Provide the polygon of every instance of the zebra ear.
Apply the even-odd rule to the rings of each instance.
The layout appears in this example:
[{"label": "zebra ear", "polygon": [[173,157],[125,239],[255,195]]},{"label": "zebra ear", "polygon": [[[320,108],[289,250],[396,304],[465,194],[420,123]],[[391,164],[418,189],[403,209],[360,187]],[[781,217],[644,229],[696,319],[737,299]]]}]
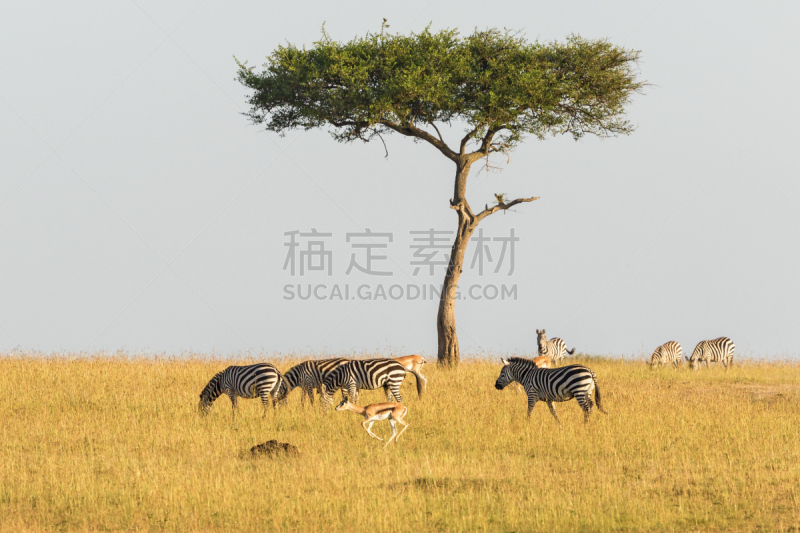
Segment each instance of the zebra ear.
[{"label": "zebra ear", "polygon": [[508,365],[509,363],[509,361],[507,359],[503,358],[501,358],[501,360],[504,365]]}]

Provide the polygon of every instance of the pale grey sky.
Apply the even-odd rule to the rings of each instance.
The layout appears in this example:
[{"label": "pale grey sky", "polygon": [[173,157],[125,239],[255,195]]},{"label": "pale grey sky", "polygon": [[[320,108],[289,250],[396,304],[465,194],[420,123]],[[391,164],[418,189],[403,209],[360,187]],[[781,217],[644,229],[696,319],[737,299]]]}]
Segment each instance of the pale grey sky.
[{"label": "pale grey sky", "polygon": [[[800,4],[788,2],[504,2],[494,11],[482,2],[226,2],[216,1],[4,2],[0,12],[0,349],[200,351],[395,351],[435,354],[437,301],[285,300],[285,284],[343,285],[441,284],[442,274],[412,276],[410,230],[454,230],[456,214],[448,208],[454,169],[434,148],[399,137],[387,137],[388,160],[380,143],[341,145],[324,132],[292,132],[283,138],[265,133],[245,120],[245,91],[236,83],[234,56],[258,65],[280,43],[310,44],[319,37],[322,23],[333,38],[345,40],[378,29],[384,16],[394,32],[457,27],[464,33],[490,27],[521,29],[530,40],[563,39],[572,32],[642,50],[641,76],[653,85],[628,108],[637,130],[628,138],[574,141],[564,137],[523,143],[500,173],[472,172],[469,199],[474,207],[491,201],[495,192],[542,198],[486,220],[482,226],[488,237],[518,236],[513,274],[465,269],[462,285],[517,285],[517,300],[463,300],[455,306],[463,352],[533,352],[537,327],[588,353],[634,355],[674,338],[689,352],[698,340],[725,335],[733,339],[740,354],[796,357],[800,351],[800,189],[798,156]],[[291,276],[283,267],[287,252],[285,231],[329,231],[333,275]],[[393,233],[387,260],[377,266],[395,273],[385,279],[346,270],[353,250],[345,234],[365,230]],[[498,258],[499,242],[489,250]]]}]

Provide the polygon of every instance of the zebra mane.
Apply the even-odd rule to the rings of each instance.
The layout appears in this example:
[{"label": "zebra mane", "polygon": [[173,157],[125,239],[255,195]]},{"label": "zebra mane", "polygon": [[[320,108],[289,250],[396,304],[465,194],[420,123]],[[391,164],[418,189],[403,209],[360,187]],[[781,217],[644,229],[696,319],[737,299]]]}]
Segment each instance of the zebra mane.
[{"label": "zebra mane", "polygon": [[207,395],[211,397],[212,393],[216,393],[216,396],[213,396],[213,398],[208,398],[212,401],[218,397],[221,390],[215,388],[221,379],[225,371],[220,371],[214,375],[208,383],[204,388],[200,395],[201,399],[202,398]]},{"label": "zebra mane", "polygon": [[298,385],[303,366],[309,366],[307,361],[294,366],[287,371],[283,375],[285,381],[286,381],[289,388],[292,389]]},{"label": "zebra mane", "polygon": [[533,367],[538,368],[534,362],[529,359],[524,358],[520,357],[511,357],[506,360],[511,364],[520,364],[524,366]]}]

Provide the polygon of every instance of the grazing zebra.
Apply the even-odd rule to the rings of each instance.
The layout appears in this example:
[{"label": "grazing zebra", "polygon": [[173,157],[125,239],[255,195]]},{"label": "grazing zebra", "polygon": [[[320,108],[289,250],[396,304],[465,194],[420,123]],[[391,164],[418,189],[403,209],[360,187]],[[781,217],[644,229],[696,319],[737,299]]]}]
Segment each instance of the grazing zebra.
[{"label": "grazing zebra", "polygon": [[528,418],[538,400],[546,402],[556,421],[560,423],[553,402],[561,402],[575,398],[584,412],[584,418],[587,423],[593,407],[591,396],[593,392],[598,411],[607,414],[601,405],[601,397],[595,373],[584,365],[573,365],[552,369],[538,368],[535,363],[527,359],[516,357],[508,359],[502,359],[503,366],[495,385],[496,389],[501,390],[514,381],[523,385],[528,397]]},{"label": "grazing zebra", "polygon": [[672,364],[676,370],[683,359],[681,345],[675,341],[670,341],[656,348],[649,363],[650,368],[654,369],[656,365],[662,366],[660,365]]},{"label": "grazing zebra", "polygon": [[287,385],[286,393],[279,398],[279,400],[284,400],[286,396],[295,388],[299,386],[303,389],[303,394],[301,398],[301,404],[304,403],[306,396],[309,396],[312,406],[314,402],[314,391],[315,387],[321,395],[323,380],[331,371],[345,363],[349,362],[349,359],[339,358],[334,359],[314,360],[306,361],[292,367],[283,375]]},{"label": "grazing zebra", "polygon": [[234,418],[237,410],[237,396],[248,399],[260,397],[265,409],[264,416],[269,402],[269,394],[273,396],[273,409],[277,398],[285,395],[286,385],[282,375],[274,365],[267,363],[260,363],[247,366],[230,366],[223,371],[216,374],[205,387],[200,395],[199,410],[204,415],[208,413],[213,402],[224,393],[228,395],[232,403],[233,414]]},{"label": "grazing zebra", "polygon": [[553,363],[558,363],[565,357],[565,353],[570,355],[574,354],[575,349],[567,350],[565,342],[561,339],[556,337],[548,341],[545,335],[545,330],[537,330],[538,356],[549,356]]},{"label": "grazing zebra", "polygon": [[[403,403],[400,394],[400,387],[407,371],[402,364],[392,359],[369,359],[367,360],[354,360],[340,366],[328,374],[324,380],[321,398],[328,405],[333,405],[333,396],[337,390],[342,389],[343,395],[351,402],[355,404],[358,400],[358,390],[363,389],[373,390],[383,386],[388,402],[394,397],[395,402]],[[422,384],[418,377],[417,382],[418,396],[422,391]]]},{"label": "grazing zebra", "polygon": [[705,340],[698,343],[693,352],[691,358],[687,358],[690,368],[697,370],[701,362],[705,363],[707,369],[709,361],[714,362],[722,362],[726,370],[728,367],[733,365],[733,357],[735,346],[729,337],[720,337],[712,340]]}]

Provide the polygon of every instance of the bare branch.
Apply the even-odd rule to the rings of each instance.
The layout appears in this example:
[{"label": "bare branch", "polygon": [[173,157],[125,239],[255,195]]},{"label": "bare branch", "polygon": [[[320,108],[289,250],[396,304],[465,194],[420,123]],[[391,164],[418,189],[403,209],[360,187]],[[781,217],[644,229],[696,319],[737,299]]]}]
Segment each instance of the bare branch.
[{"label": "bare branch", "polygon": [[407,122],[402,124],[398,124],[387,120],[383,120],[379,123],[386,127],[404,135],[418,138],[426,141],[438,149],[447,157],[455,162],[458,156],[447,144],[425,131],[416,127],[413,123]]},{"label": "bare branch", "polygon": [[437,126],[431,121],[428,122],[436,131],[440,141],[443,143],[445,143],[445,142]]},{"label": "bare branch", "polygon": [[465,154],[465,149],[466,145],[476,132],[480,129],[481,125],[477,125],[474,129],[467,133],[466,137],[463,137],[460,143],[460,154],[463,155]]},{"label": "bare branch", "polygon": [[379,137],[383,144],[385,151],[385,158],[388,158],[388,149],[383,138],[380,133],[377,133],[378,138]]},{"label": "bare branch", "polygon": [[485,209],[476,215],[476,221],[480,221],[486,217],[500,210],[506,210],[518,204],[537,200],[541,197],[519,198],[507,203],[499,200],[502,196],[496,195],[498,197],[498,203],[494,206],[488,208],[488,204]]}]

